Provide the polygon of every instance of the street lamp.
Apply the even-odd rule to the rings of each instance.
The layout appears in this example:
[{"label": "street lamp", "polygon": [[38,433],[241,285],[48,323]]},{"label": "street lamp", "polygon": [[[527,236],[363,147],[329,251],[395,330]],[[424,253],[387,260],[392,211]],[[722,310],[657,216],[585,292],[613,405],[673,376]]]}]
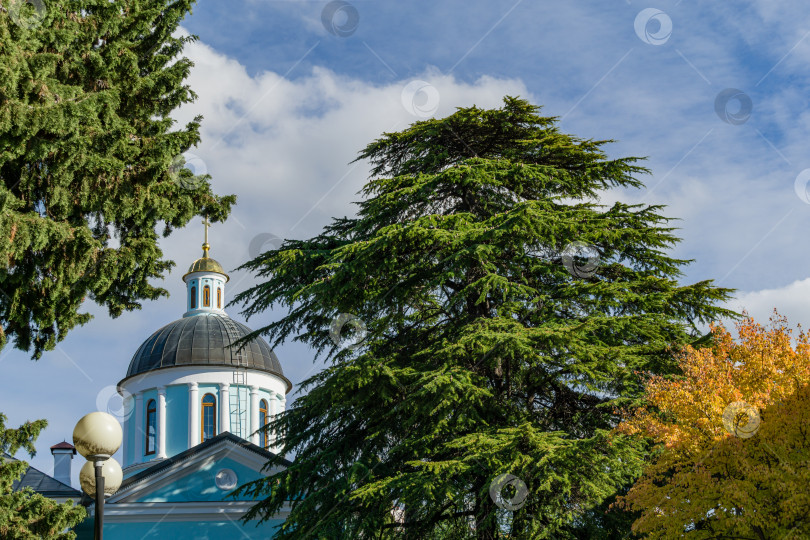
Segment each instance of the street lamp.
[{"label": "street lamp", "polygon": [[121,426],[113,416],[104,412],[93,412],[82,417],[76,425],[73,434],[73,443],[78,452],[88,460],[80,471],[80,483],[84,492],[91,496],[95,496],[95,540],[102,540],[104,496],[109,496],[115,493],[121,485],[122,479],[122,469],[116,460],[111,458],[121,445],[123,435]]}]

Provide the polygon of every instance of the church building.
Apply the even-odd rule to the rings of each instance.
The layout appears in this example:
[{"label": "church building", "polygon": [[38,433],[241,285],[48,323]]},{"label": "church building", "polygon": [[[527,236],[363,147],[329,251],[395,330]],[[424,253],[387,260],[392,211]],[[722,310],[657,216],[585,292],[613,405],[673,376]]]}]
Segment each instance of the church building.
[{"label": "church building", "polygon": [[[258,430],[286,407],[286,396],[293,386],[284,375],[278,359],[266,341],[258,336],[240,347],[234,343],[252,332],[250,328],[230,318],[224,310],[228,276],[217,261],[209,257],[207,225],[202,257],[193,262],[183,278],[187,292],[183,316],[152,333],[135,352],[118,389],[124,401],[122,460],[124,480],[119,490],[106,501],[104,512],[104,539],[195,539],[270,538],[286,516],[286,511],[257,526],[258,521],[245,524],[239,520],[256,501],[244,497],[232,498],[228,496],[236,487],[274,472],[261,470],[278,448],[273,434]],[[85,537],[85,526],[80,527],[79,538]],[[92,539],[92,517],[88,531]]]}]

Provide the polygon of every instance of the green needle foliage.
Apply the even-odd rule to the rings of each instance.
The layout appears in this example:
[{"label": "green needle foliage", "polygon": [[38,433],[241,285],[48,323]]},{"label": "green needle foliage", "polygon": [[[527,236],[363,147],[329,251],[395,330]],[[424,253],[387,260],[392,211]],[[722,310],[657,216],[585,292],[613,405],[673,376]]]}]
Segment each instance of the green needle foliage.
[{"label": "green needle foliage", "polygon": [[67,529],[77,526],[86,516],[85,509],[70,502],[60,504],[37,493],[28,488],[18,491],[12,491],[13,483],[23,475],[29,466],[26,462],[10,458],[20,449],[24,449],[32,457],[35,453],[34,442],[47,423],[43,420],[27,422],[17,429],[5,428],[6,416],[0,413],[0,538],[11,540],[72,540],[76,535]]},{"label": "green needle foliage", "polygon": [[[627,488],[640,473],[647,449],[642,441],[624,437],[609,440],[608,433],[619,421],[614,408],[634,402],[641,395],[640,372],[671,373],[676,369],[671,350],[701,340],[698,325],[733,313],[717,306],[732,293],[707,281],[679,285],[680,268],[689,262],[665,255],[678,240],[659,206],[593,203],[599,192],[613,188],[641,188],[639,158],[609,159],[601,147],[609,141],[584,140],[559,132],[555,118],[539,116],[538,106],[507,96],[501,109],[462,108],[449,117],[418,122],[400,133],[387,133],[359,154],[374,166],[356,219],[337,219],[314,239],[286,242],[244,265],[265,280],[237,297],[249,316],[282,304],[289,315],[261,329],[276,345],[290,336],[330,355],[328,367],[302,384],[303,395],[269,427],[279,432],[283,453],[296,453],[293,466],[242,488],[242,492],[262,499],[247,516],[266,518],[293,501],[279,538],[570,538],[601,520],[587,514]],[[329,330],[337,314],[351,314],[366,324],[367,336],[357,347],[352,346],[363,334],[344,324],[338,341]]]},{"label": "green needle foliage", "polygon": [[168,293],[149,284],[150,278],[163,278],[174,263],[163,259],[156,227],[161,224],[163,237],[198,215],[207,215],[216,221],[226,218],[235,197],[213,195],[207,176],[195,177],[179,157],[199,141],[199,116],[182,129],[174,129],[170,113],[197,96],[184,82],[193,63],[180,55],[185,44],[197,37],[172,37],[184,15],[191,10],[192,0],[0,0],[0,349],[11,339],[17,348],[31,352],[35,358],[54,347],[74,326],[87,322],[91,316],[78,310],[87,297],[107,308],[112,316],[140,307],[140,300],[153,300]]}]

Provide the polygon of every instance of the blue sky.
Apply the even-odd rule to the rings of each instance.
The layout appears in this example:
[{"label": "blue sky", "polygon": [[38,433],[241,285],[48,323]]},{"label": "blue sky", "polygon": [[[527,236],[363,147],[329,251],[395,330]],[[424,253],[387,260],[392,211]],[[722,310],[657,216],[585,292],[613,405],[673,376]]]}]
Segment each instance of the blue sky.
[{"label": "blue sky", "polygon": [[[617,140],[607,148],[611,156],[648,156],[647,189],[605,193],[601,200],[667,204],[666,215],[678,218],[682,241],[672,254],[696,261],[686,269],[683,283],[711,278],[740,292],[732,305],[765,320],[775,305],[795,323],[810,322],[810,260],[804,242],[810,222],[810,208],[801,176],[797,195],[795,178],[810,167],[810,109],[808,105],[810,45],[809,11],[796,1],[716,2],[558,2],[410,1],[356,0],[336,11],[330,27],[322,22],[326,2],[239,0],[224,2],[201,0],[182,28],[200,37],[184,53],[196,63],[189,82],[200,98],[174,115],[181,124],[201,113],[203,142],[192,151],[212,176],[215,192],[237,194],[239,201],[230,221],[211,228],[212,255],[231,270],[247,259],[251,243],[260,233],[299,239],[316,235],[332,216],[350,215],[369,170],[365,163],[350,164],[360,149],[384,131],[396,131],[428,115],[445,116],[459,106],[498,107],[504,94],[521,95],[542,106],[544,114],[560,117],[560,129],[584,138]],[[133,352],[154,330],[182,315],[184,300],[182,273],[200,253],[202,226],[195,222],[162,242],[165,254],[179,264],[164,283],[171,296],[113,320],[95,305],[86,306],[97,317],[35,363],[23,353],[8,348],[0,353],[0,408],[14,426],[27,419],[46,418],[51,424],[40,438],[33,464],[48,473],[53,469],[48,447],[70,437],[77,418],[104,405],[112,387],[123,377]],[[311,350],[288,342],[275,349],[289,378],[296,384],[318,368]],[[716,109],[716,97],[729,88],[741,91],[719,112],[741,116],[735,124],[724,121]],[[250,276],[232,272],[228,297],[254,283]],[[253,328],[284,314],[276,311],[247,322]],[[752,110],[737,110],[748,99]],[[228,312],[241,321],[237,307]]]}]

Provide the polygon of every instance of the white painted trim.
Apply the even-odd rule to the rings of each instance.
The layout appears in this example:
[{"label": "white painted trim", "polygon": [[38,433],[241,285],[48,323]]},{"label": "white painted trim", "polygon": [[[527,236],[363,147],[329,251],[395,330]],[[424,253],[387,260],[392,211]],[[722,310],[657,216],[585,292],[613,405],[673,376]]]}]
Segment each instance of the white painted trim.
[{"label": "white painted trim", "polygon": [[129,466],[123,467],[122,471],[125,479],[141,471],[154,465],[155,463],[147,461],[148,462],[143,462],[135,463]]},{"label": "white painted trim", "polygon": [[259,427],[259,387],[254,385],[250,386],[250,441],[254,444],[259,445],[259,435],[257,431]]},{"label": "white painted trim", "polygon": [[219,434],[225,431],[231,431],[230,420],[230,398],[229,393],[230,383],[226,382],[222,383],[219,383],[220,405],[219,411],[220,413],[219,429],[216,433]]},{"label": "white painted trim", "polygon": [[134,398],[129,395],[124,395],[122,398],[123,409],[125,413],[122,423],[123,436],[122,445],[122,466],[127,466],[127,452],[130,447],[131,449],[130,434],[130,427],[133,421],[132,414],[134,412],[135,402]]},{"label": "white painted trim", "polygon": [[[275,399],[272,400],[274,412],[273,415],[273,420],[279,414],[285,410],[286,400],[283,394],[276,392]],[[272,440],[270,450],[277,454],[281,452],[281,445],[278,444],[278,438],[276,433],[272,433]]]},{"label": "white painted trim", "polygon": [[[159,521],[172,522],[185,521],[204,522],[230,520],[237,522],[257,501],[216,501],[214,502],[175,502],[153,503],[109,503],[105,505],[104,515],[106,523],[126,523]],[[272,519],[286,519],[290,512],[290,507],[288,502]]]},{"label": "white painted trim", "polygon": [[166,411],[166,386],[160,386],[157,388],[158,398],[158,416],[157,420],[158,426],[158,438],[157,453],[156,457],[162,459],[167,457],[166,452],[166,420],[167,416]]},{"label": "white painted trim", "polygon": [[[122,388],[133,394],[158,387],[190,383],[195,382],[199,384],[213,384],[232,383],[234,366],[187,365],[163,368],[139,374],[121,383]],[[278,395],[285,395],[287,391],[287,383],[278,376],[263,371],[246,368],[252,383],[263,389]]]},{"label": "white painted trim", "polygon": [[[275,393],[271,392],[270,397],[268,404],[269,409],[268,413],[271,419],[275,420],[278,410],[277,401]],[[269,440],[268,445],[271,450],[275,452],[277,447],[276,446],[276,440],[277,438],[275,433],[270,433],[268,436]]]},{"label": "white painted trim", "polygon": [[189,401],[188,405],[189,413],[189,435],[187,448],[191,448],[200,443],[200,406],[198,388],[198,382],[188,382],[188,393]]},{"label": "white painted trim", "polygon": [[[133,458],[133,462],[141,462],[144,457],[144,436],[143,432],[144,420],[144,414],[143,391],[138,391],[136,392],[132,392],[136,397],[136,420],[134,438],[135,436],[135,450]],[[127,447],[124,450],[126,456]]]}]

